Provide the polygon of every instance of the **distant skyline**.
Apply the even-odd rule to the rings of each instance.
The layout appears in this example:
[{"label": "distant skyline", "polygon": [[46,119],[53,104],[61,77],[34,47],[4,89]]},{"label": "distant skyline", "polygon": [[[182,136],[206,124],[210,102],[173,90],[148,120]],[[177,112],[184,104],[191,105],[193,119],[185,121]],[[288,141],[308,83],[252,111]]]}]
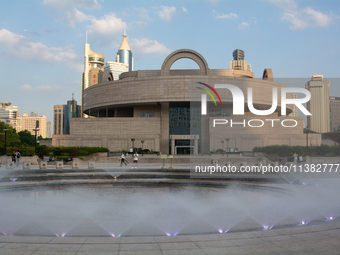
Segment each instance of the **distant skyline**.
[{"label": "distant skyline", "polygon": [[[72,97],[72,89],[79,104],[81,100],[81,74],[83,70],[85,34],[88,30],[88,42],[93,51],[104,54],[105,61],[114,61],[125,27],[128,39],[134,58],[134,70],[159,70],[167,55],[176,50],[185,48],[197,51],[206,59],[210,69],[229,69],[229,62],[235,49],[245,50],[245,58],[251,65],[256,78],[261,78],[264,68],[271,68],[275,78],[300,78],[295,80],[309,80],[313,74],[322,74],[324,79],[339,78],[340,46],[339,42],[340,2],[335,0],[318,1],[312,0],[278,0],[236,1],[208,0],[166,1],[162,0],[144,1],[131,0],[127,1],[91,0],[0,0],[0,8],[2,12],[0,19],[0,58],[1,86],[0,101],[10,102],[19,107],[20,114],[34,112],[47,116],[47,120],[53,122],[53,105],[66,104]],[[173,63],[172,69],[197,68],[197,64],[186,58]],[[330,85],[330,96],[340,96],[340,86],[339,79],[332,79]],[[304,87],[305,83],[299,83],[294,86]]]}]

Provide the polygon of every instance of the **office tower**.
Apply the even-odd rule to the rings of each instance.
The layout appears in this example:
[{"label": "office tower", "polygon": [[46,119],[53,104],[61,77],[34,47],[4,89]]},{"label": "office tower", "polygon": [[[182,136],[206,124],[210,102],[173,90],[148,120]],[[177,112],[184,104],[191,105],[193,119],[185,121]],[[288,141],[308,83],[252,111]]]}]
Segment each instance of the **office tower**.
[{"label": "office tower", "polygon": [[[295,104],[293,105],[288,105],[292,107],[292,112],[287,116],[294,117],[298,117],[298,109],[296,105]],[[291,94],[293,96],[290,98],[294,99],[297,99],[297,94]]]},{"label": "office tower", "polygon": [[307,105],[307,110],[313,115],[307,116],[307,123],[308,127],[313,131],[320,133],[330,132],[330,111],[329,94],[330,82],[326,80],[323,80],[323,75],[313,75],[310,81],[307,82],[305,86],[311,93],[311,98]]},{"label": "office tower", "polygon": [[46,124],[46,136],[47,138],[51,138],[52,136],[51,125],[51,121],[47,121]]},{"label": "office tower", "polygon": [[[104,67],[104,71],[110,71],[111,75],[112,73],[112,77],[110,75],[107,80],[107,81],[111,81],[112,78],[114,79],[112,80],[117,80],[119,79],[119,75],[124,72],[128,72],[129,70],[129,66],[126,64],[118,62],[108,61],[107,61],[105,66]],[[104,81],[102,82],[107,82],[105,81]]]},{"label": "office tower", "polygon": [[81,107],[82,106],[78,105],[76,99],[75,101],[73,96],[72,95],[72,100],[67,101],[67,105],[54,105],[54,123],[53,134],[61,135],[66,134],[70,134],[70,119],[73,118],[80,118],[81,116]]},{"label": "office tower", "polygon": [[128,65],[129,69],[129,71],[133,71],[133,59],[131,50],[127,40],[127,36],[124,30],[123,38],[120,46],[116,56],[116,62],[124,63],[124,64]]},{"label": "office tower", "polygon": [[91,50],[89,45],[86,40],[84,51],[84,71],[82,74],[82,80],[81,101],[81,109],[82,117],[87,117],[83,113],[83,104],[84,90],[89,87],[102,82],[101,80],[103,72],[104,72],[104,55],[100,53],[96,53]]},{"label": "office tower", "polygon": [[251,64],[247,64],[247,62],[245,59],[245,53],[243,50],[237,49],[233,51],[233,60],[230,61],[230,69],[241,70],[252,71],[251,68]]},{"label": "office tower", "polygon": [[340,131],[340,97],[330,97],[329,99],[330,105],[330,118],[331,116],[330,123],[330,131],[333,132]]},{"label": "office tower", "polygon": [[16,129],[18,129],[17,128],[19,124],[18,119],[19,115],[19,111],[17,106],[13,106],[11,102],[0,102],[0,121],[4,122],[4,123],[9,125]]}]

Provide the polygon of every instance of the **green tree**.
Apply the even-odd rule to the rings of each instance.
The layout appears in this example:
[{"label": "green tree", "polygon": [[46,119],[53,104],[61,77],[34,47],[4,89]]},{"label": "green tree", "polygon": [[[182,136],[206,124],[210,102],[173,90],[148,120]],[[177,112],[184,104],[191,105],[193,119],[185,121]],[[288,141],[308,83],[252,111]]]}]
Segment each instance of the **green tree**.
[{"label": "green tree", "polygon": [[[15,129],[14,129],[8,125],[0,121],[0,133],[4,134],[5,132],[1,129],[9,129],[9,131],[7,131],[7,147],[15,147],[20,146],[21,143],[19,135],[17,134]],[[3,149],[5,145],[5,137],[4,135],[1,139],[0,137],[0,151],[3,151]]]},{"label": "green tree", "polygon": [[18,134],[20,138],[22,144],[29,146],[34,146],[35,142],[35,138],[34,135],[32,135],[29,131],[25,130],[24,131],[20,131]]}]

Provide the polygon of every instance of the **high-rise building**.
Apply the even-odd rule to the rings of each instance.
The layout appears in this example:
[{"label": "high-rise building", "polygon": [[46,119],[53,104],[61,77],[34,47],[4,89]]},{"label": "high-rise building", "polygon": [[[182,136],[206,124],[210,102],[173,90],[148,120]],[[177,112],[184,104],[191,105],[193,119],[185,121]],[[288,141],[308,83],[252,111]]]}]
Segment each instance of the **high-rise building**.
[{"label": "high-rise building", "polygon": [[72,97],[72,100],[67,101],[67,105],[54,105],[54,123],[53,134],[59,134],[57,135],[66,134],[70,134],[70,119],[73,118],[80,118],[81,116],[81,106],[77,105],[77,101]]},{"label": "high-rise building", "polygon": [[245,54],[243,50],[237,49],[233,51],[233,60],[230,61],[230,69],[241,70],[251,71],[251,64],[247,64],[247,62],[245,59]]},{"label": "high-rise building", "polygon": [[1,121],[11,126],[16,129],[16,128],[18,124],[19,111],[17,106],[13,106],[11,102],[0,102],[0,121]]},{"label": "high-rise building", "polygon": [[[128,72],[129,71],[129,67],[127,64],[118,62],[108,61],[107,61],[105,66],[104,67],[104,71],[109,71],[111,75],[108,76],[107,81],[117,80],[119,79],[119,75],[124,72]],[[105,81],[103,80],[103,82],[107,82]]]},{"label": "high-rise building", "polygon": [[37,131],[37,136],[41,136],[42,138],[46,138],[46,116],[31,117],[27,114],[23,114],[21,118],[20,116],[18,119],[20,122],[20,126],[21,127],[17,126],[16,131],[18,132],[26,130],[30,132],[33,135],[35,135],[35,133],[34,129],[38,127],[39,131]]},{"label": "high-rise building", "polygon": [[333,132],[340,131],[340,97],[331,97],[329,98],[330,106],[330,117],[331,115],[330,124],[330,131]]},{"label": "high-rise building", "polygon": [[320,133],[330,132],[330,111],[329,94],[330,82],[326,80],[323,80],[323,75],[313,75],[310,81],[307,82],[305,86],[311,93],[311,98],[307,105],[307,109],[312,115],[307,116],[307,123],[308,127],[313,131]]},{"label": "high-rise building", "polygon": [[116,56],[116,62],[127,64],[129,68],[129,71],[133,71],[133,58],[131,50],[127,40],[127,36],[124,30],[123,38],[120,46]]},{"label": "high-rise building", "polygon": [[[296,105],[295,104],[293,105],[288,105],[291,106],[292,110],[292,112],[287,116],[294,117],[298,117],[298,109]],[[297,94],[290,94],[292,95],[291,98],[293,99],[297,99]]]},{"label": "high-rise building", "polygon": [[51,122],[52,121],[47,121],[46,124],[46,136],[47,138],[51,138],[52,136],[52,132],[51,127],[52,129]]},{"label": "high-rise building", "polygon": [[[83,104],[84,90],[89,87],[102,82],[101,80],[103,72],[104,72],[104,55],[100,53],[96,53],[94,52],[90,49],[90,45],[89,45],[86,40],[84,52],[84,73],[82,73],[82,80],[81,101],[81,112],[83,112]],[[86,117],[83,113],[81,117]]]}]

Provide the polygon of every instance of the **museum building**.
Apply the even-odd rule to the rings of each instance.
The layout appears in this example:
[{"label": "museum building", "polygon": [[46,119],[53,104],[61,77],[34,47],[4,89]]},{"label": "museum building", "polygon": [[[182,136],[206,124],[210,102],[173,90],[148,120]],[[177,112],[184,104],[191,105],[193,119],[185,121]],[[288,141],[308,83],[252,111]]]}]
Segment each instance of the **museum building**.
[{"label": "museum building", "polygon": [[[230,63],[230,69],[210,69],[204,57],[196,51],[188,49],[182,49],[173,52],[167,56],[162,65],[160,70],[146,70],[125,72],[120,75],[118,80],[111,80],[108,71],[104,71],[100,83],[87,87],[83,93],[83,112],[90,118],[75,118],[70,120],[70,135],[53,135],[53,146],[94,146],[107,147],[111,151],[129,150],[132,146],[157,151],[168,154],[180,154],[185,153],[198,154],[202,153],[207,154],[223,147],[223,141],[228,140],[228,151],[250,151],[257,146],[280,145],[306,145],[306,137],[303,133],[304,124],[303,117],[281,116],[281,88],[286,88],[286,85],[274,82],[271,69],[264,70],[262,79],[255,79],[250,66],[244,59],[244,54],[234,53],[234,58]],[[249,109],[245,98],[243,115],[233,113],[233,95],[228,89],[215,89],[220,97],[220,104],[216,103],[213,97],[207,97],[207,111],[206,115],[201,115],[201,95],[205,93],[203,89],[216,84],[231,84],[238,87],[247,99],[248,87],[252,87],[252,102],[255,109],[266,110],[271,108],[273,101],[273,88],[277,88],[278,97],[277,108],[273,113],[267,116],[256,116]],[[179,70],[170,70],[173,63],[182,58],[188,58],[197,63],[199,69]],[[310,145],[321,145],[321,134],[309,134]],[[229,123],[234,121],[234,126],[226,125],[214,125],[214,119],[223,119]],[[280,124],[288,118],[295,121],[296,125],[289,127]],[[288,104],[286,108],[287,114],[292,113],[293,106]],[[267,124],[261,126],[257,124],[262,122]],[[241,55],[242,59],[238,60],[237,56]],[[267,121],[274,118],[276,121]],[[292,97],[291,93],[286,97]]]}]

